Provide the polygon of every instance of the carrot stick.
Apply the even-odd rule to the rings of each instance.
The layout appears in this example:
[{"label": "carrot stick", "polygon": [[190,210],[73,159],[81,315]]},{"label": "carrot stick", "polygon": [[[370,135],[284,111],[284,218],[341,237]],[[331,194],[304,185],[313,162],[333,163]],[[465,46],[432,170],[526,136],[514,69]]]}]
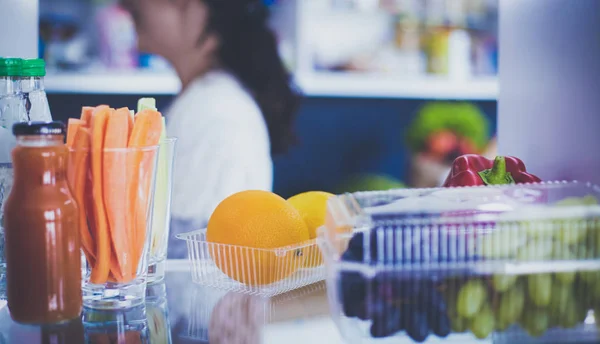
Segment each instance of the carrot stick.
[{"label": "carrot stick", "polygon": [[85,126],[89,128],[91,125],[91,123],[92,115],[95,109],[94,107],[83,107],[82,110],[80,118],[85,124]]},{"label": "carrot stick", "polygon": [[[104,152],[103,167],[103,188],[104,200],[112,243],[113,252],[117,262],[116,271],[112,271],[117,278],[121,276],[124,281],[128,281],[132,279],[131,257],[130,247],[127,231],[128,222],[127,205],[127,171],[126,167],[127,161],[127,155],[125,151]],[[125,108],[114,111],[109,117],[104,138],[104,145],[105,149],[127,149],[128,141],[129,110]]]},{"label": "carrot stick", "polygon": [[97,233],[96,224],[96,219],[94,207],[93,188],[93,181],[91,167],[91,159],[92,158],[88,157],[88,164],[85,182],[84,202],[86,214],[87,214],[89,231],[93,241],[95,241],[96,231]]},{"label": "carrot stick", "polygon": [[120,270],[121,270],[115,254],[115,250],[114,247],[111,247],[112,251],[111,253],[110,268],[109,278],[108,281],[111,282],[126,282]]},{"label": "carrot stick", "polygon": [[[130,222],[132,230],[132,248],[134,263],[133,269],[137,269],[143,250],[146,236],[147,224],[147,215],[152,179],[153,165],[155,154],[149,152],[140,151],[133,153],[128,163],[128,180],[131,181],[128,186],[128,198],[131,202],[130,215]],[[129,148],[140,148],[158,145],[162,128],[162,115],[156,110],[147,109],[138,113],[135,117],[134,125],[129,142]]]},{"label": "carrot stick", "polygon": [[[82,127],[83,122],[81,120],[73,119],[72,118],[68,120],[67,141],[66,143],[67,147],[72,148],[78,128]],[[68,165],[67,172],[67,179],[71,185],[71,191],[74,191],[75,176],[76,170],[79,166],[74,162],[77,160],[75,156],[82,152],[76,152],[78,153],[70,154],[74,156],[72,156]]]},{"label": "carrot stick", "polygon": [[76,132],[77,132],[77,128],[84,126],[85,122],[79,119],[71,118],[68,119],[67,135],[67,139],[66,144],[68,147],[72,147]]},{"label": "carrot stick", "polygon": [[131,135],[133,129],[134,123],[134,115],[135,115],[133,110],[130,110],[129,117],[128,138],[129,139]]},{"label": "carrot stick", "polygon": [[89,263],[93,266],[95,261],[95,257],[92,239],[88,227],[84,198],[85,186],[88,169],[88,161],[90,144],[90,133],[88,129],[79,126],[76,130],[71,148],[75,151],[71,153],[72,162],[75,172],[71,183],[71,187],[73,194],[78,206],[79,214],[79,225],[81,245],[84,252]]},{"label": "carrot stick", "polygon": [[93,186],[92,190],[94,201],[94,212],[96,227],[95,239],[96,241],[96,263],[92,270],[90,279],[92,283],[98,284],[102,284],[106,282],[108,278],[110,267],[110,256],[111,252],[109,231],[104,202],[102,182],[104,138],[108,120],[111,110],[107,108],[97,108],[92,115],[92,137],[91,144],[92,150],[91,155],[92,177]]}]

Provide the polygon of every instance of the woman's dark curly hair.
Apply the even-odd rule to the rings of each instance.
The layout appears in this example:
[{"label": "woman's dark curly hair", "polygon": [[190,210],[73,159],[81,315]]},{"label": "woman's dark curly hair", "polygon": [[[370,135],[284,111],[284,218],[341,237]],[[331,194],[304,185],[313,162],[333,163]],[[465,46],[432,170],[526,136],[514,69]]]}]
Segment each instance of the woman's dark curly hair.
[{"label": "woman's dark curly hair", "polygon": [[292,84],[291,77],[279,56],[276,38],[273,32],[268,26],[269,9],[259,0],[204,0],[209,10],[208,31],[216,34],[220,39],[220,45],[218,49],[218,56],[220,64],[237,78],[251,94],[261,110],[268,128],[270,138],[272,154],[285,153],[290,145],[294,143],[293,124],[300,100],[300,96],[296,87]]}]

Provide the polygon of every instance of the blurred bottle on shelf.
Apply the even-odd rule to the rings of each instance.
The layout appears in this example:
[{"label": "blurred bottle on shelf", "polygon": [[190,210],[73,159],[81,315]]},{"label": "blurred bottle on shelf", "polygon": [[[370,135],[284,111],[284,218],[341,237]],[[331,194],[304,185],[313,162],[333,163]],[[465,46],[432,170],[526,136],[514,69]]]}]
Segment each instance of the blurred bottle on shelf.
[{"label": "blurred bottle on shelf", "polygon": [[396,64],[402,67],[401,72],[406,75],[415,75],[422,74],[424,71],[425,60],[421,50],[421,36],[422,32],[419,20],[414,13],[405,13],[399,15],[396,23],[395,40],[394,44],[396,48],[396,52],[402,60],[396,60],[400,63]]},{"label": "blurred bottle on shelf", "polygon": [[471,71],[471,37],[465,30],[459,29],[455,29],[449,34],[448,41],[448,76],[454,80],[462,80],[470,78],[472,74]]},{"label": "blurred bottle on shelf", "polygon": [[498,42],[496,36],[481,32],[473,35],[472,57],[473,73],[475,75],[496,75],[498,72]]},{"label": "blurred bottle on shelf", "polygon": [[134,23],[129,13],[117,4],[110,4],[99,9],[96,15],[96,19],[100,43],[99,50],[100,59],[105,67],[118,69],[132,69],[138,67],[137,41]]},{"label": "blurred bottle on shelf", "polygon": [[40,16],[40,29],[39,56],[45,60],[47,67],[55,69],[70,70],[79,68],[90,61],[87,53],[88,45],[88,36],[81,28],[75,15],[71,15],[58,13],[52,13]]},{"label": "blurred bottle on shelf", "polygon": [[427,57],[427,73],[438,75],[448,75],[449,40],[450,30],[444,27],[438,27],[436,28],[430,28],[424,38],[424,44]]},{"label": "blurred bottle on shelf", "polygon": [[23,94],[27,119],[30,121],[51,122],[52,118],[44,86],[44,78],[46,74],[45,61],[42,59],[29,59],[27,60],[23,60],[20,76],[21,84],[21,90]]}]

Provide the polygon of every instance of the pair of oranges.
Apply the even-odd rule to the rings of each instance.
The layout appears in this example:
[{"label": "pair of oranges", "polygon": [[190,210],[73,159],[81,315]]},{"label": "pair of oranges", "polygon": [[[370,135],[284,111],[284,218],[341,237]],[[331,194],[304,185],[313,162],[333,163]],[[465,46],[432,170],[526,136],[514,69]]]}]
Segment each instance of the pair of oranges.
[{"label": "pair of oranges", "polygon": [[271,192],[254,190],[250,190],[237,193],[223,200],[217,207],[209,219],[206,237],[208,242],[216,244],[209,246],[211,257],[220,270],[236,281],[249,285],[266,285],[282,280],[302,268],[312,268],[322,264],[322,256],[314,244],[299,245],[297,249],[285,249],[286,246],[297,245],[316,238],[316,231],[325,221],[327,199],[334,195],[325,192],[311,191],[294,196],[287,200]]}]

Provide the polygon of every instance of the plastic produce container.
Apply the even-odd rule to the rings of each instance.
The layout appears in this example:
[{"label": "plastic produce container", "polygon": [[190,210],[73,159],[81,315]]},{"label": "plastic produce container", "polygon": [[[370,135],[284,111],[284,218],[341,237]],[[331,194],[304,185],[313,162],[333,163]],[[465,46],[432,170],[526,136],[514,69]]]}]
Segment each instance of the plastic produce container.
[{"label": "plastic produce container", "polygon": [[191,263],[192,281],[198,284],[235,292],[268,297],[288,292],[321,281],[325,280],[325,270],[321,254],[314,239],[294,245],[271,249],[261,249],[242,246],[213,243],[206,241],[206,229],[181,234],[176,237],[187,242],[188,252],[188,257]]},{"label": "plastic produce container", "polygon": [[333,317],[342,334],[349,343],[397,343],[399,339],[418,342],[454,338],[462,343],[485,339],[506,343],[525,342],[570,342],[574,343],[597,342],[600,337],[595,325],[594,310],[600,307],[600,187],[575,181],[507,186],[398,190],[383,192],[369,192],[341,195],[329,201],[326,225],[319,230],[318,242],[323,254],[327,270],[328,296]]}]

